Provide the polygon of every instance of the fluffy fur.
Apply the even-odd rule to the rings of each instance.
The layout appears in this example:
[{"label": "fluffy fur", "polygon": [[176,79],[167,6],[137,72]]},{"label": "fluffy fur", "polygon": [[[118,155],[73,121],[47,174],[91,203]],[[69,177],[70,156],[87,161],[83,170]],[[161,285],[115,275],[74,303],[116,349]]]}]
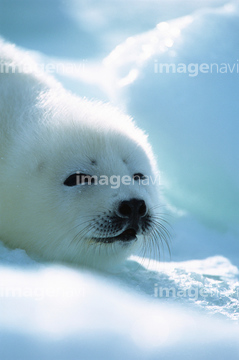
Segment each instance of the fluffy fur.
[{"label": "fluffy fur", "polygon": [[[0,85],[0,239],[10,247],[25,249],[29,254],[48,260],[64,261],[102,268],[110,266],[127,257],[139,246],[147,246],[147,238],[152,241],[163,227],[163,223],[158,223],[154,208],[159,205],[157,187],[152,184],[144,185],[138,181],[115,188],[109,185],[81,184],[74,186],[67,186],[63,183],[71,174],[80,173],[98,176],[127,175],[131,178],[134,174],[141,173],[154,179],[158,176],[153,155],[145,135],[128,116],[109,105],[90,101],[77,97],[63,89],[58,82],[42,73],[35,70],[28,73],[20,73],[22,64],[29,69],[35,66],[33,60],[24,52],[9,44],[0,43],[1,64]],[[130,241],[121,241],[120,234],[128,227],[126,223],[121,223],[116,215],[119,204],[130,199],[143,199],[147,208],[147,224],[141,224],[134,239]],[[13,66],[15,73],[6,73],[6,64]],[[116,236],[120,236],[117,241],[106,241]]]}]

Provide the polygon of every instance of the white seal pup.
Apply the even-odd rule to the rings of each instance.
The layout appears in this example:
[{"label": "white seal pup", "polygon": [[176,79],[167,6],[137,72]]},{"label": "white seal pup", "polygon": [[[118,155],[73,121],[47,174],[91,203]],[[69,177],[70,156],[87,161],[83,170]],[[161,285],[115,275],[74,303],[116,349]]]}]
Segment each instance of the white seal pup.
[{"label": "white seal pup", "polygon": [[155,244],[166,238],[167,232],[157,214],[157,206],[160,205],[157,192],[158,174],[151,148],[145,135],[128,116],[109,105],[80,98],[66,91],[56,80],[37,70],[36,65],[29,55],[13,46],[2,42],[0,46],[0,63],[1,67],[0,80],[0,240],[10,247],[25,249],[28,254],[47,260],[67,262],[100,268],[106,268],[128,257],[137,247]]}]

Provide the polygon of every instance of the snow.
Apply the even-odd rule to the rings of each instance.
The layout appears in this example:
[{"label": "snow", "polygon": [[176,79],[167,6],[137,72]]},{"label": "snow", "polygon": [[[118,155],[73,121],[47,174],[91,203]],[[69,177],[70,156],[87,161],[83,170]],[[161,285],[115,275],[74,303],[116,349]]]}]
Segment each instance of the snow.
[{"label": "snow", "polygon": [[[0,34],[9,40],[36,52],[40,61],[65,64],[68,71],[54,73],[70,90],[80,95],[110,101],[127,110],[146,131],[157,155],[165,197],[172,208],[168,218],[172,225],[171,256],[164,249],[160,259],[143,259],[137,253],[113,273],[101,273],[90,270],[62,265],[42,263],[28,257],[22,249],[10,250],[0,244],[0,358],[4,360],[16,359],[148,359],[239,359],[239,262],[238,219],[239,209],[238,136],[239,132],[238,119],[239,68],[238,58],[239,6],[237,1],[229,3],[217,0],[195,2],[154,0],[137,2],[133,0],[115,3],[91,1],[87,2],[71,0],[66,4],[57,0],[40,4],[38,0],[31,4],[26,0],[21,1],[21,11],[13,11],[19,2],[11,0],[0,3],[5,15],[0,15]],[[175,64],[175,72],[159,72],[160,64]],[[185,73],[177,71],[179,64],[184,64]],[[219,70],[207,71],[216,62]],[[49,21],[43,19],[47,12]]]},{"label": "snow", "polygon": [[[195,260],[183,263],[160,263],[151,261],[148,269],[140,264],[141,260],[137,258],[127,261],[121,269],[113,274],[101,274],[86,270],[54,265],[34,263],[25,264],[26,256],[21,250],[4,250],[6,259],[9,254],[8,260],[0,266],[1,321],[0,326],[1,342],[0,355],[2,359],[48,359],[52,358],[63,359],[119,359],[123,358],[134,359],[170,359],[174,357],[185,359],[209,358],[223,359],[229,350],[231,359],[237,359],[239,348],[238,340],[239,328],[225,319],[237,319],[239,282],[237,281],[238,269],[223,257],[210,258],[203,261]],[[160,296],[160,288],[163,288],[162,294],[168,289],[176,288],[175,297]],[[196,291],[201,286],[203,290],[202,295],[197,296]]]}]

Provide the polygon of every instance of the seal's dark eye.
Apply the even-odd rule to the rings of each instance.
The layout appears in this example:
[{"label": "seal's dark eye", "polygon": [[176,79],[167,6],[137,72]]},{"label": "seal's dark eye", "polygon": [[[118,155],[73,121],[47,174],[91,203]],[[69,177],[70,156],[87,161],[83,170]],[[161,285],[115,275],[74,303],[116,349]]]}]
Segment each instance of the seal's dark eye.
[{"label": "seal's dark eye", "polygon": [[136,180],[142,180],[146,179],[145,175],[141,173],[136,173],[133,175],[133,179]]},{"label": "seal's dark eye", "polygon": [[90,175],[80,173],[76,173],[71,175],[64,181],[64,185],[65,185],[70,187],[82,184],[87,184],[89,185],[94,184],[95,180],[95,177]]}]

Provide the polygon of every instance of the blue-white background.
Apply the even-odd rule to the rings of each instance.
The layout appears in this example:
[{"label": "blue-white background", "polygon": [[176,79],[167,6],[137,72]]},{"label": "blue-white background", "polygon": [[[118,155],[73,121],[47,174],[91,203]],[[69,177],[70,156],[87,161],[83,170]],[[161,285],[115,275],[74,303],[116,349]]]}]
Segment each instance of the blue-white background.
[{"label": "blue-white background", "polygon": [[[166,250],[162,256],[164,263],[150,263],[148,270],[135,265],[141,260],[128,261],[117,276],[97,275],[89,271],[37,264],[20,251],[10,251],[2,247],[0,254],[1,290],[8,284],[30,289],[31,295],[19,298],[0,296],[0,353],[3,359],[117,359],[190,359],[239,358],[239,333],[236,326],[239,316],[239,280],[238,276],[239,258],[239,145],[239,6],[237,1],[209,0],[194,1],[164,0],[93,1],[73,0],[64,1],[56,0],[0,0],[0,36],[28,50],[36,52],[39,60],[46,63],[63,64],[69,70],[52,72],[68,89],[80,95],[112,102],[127,111],[148,134],[157,158],[162,180],[162,190],[172,210],[173,233],[170,258]],[[157,70],[160,63],[189,65],[216,64],[212,72],[161,73]],[[159,298],[154,290],[161,286],[172,286],[183,291],[203,288],[209,297],[191,295]],[[83,288],[85,293],[64,296],[66,289]],[[50,297],[46,290],[60,287],[60,292]],[[38,287],[45,295],[39,300],[33,290]]]}]

